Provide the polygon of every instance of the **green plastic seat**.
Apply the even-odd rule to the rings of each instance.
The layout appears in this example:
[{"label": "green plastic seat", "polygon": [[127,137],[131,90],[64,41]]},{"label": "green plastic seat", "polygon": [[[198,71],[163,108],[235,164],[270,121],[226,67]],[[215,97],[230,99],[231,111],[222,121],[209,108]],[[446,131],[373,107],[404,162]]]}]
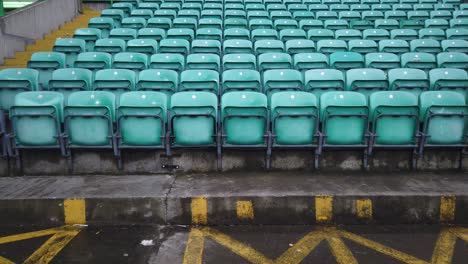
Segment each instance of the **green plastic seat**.
[{"label": "green plastic seat", "polygon": [[292,55],[300,53],[313,52],[315,51],[315,44],[312,40],[300,39],[294,39],[286,41],[285,46],[286,52]]},{"label": "green plastic seat", "polygon": [[413,8],[411,4],[400,4],[402,3],[395,5],[393,6],[393,10],[401,11],[405,11],[405,12],[413,10]]},{"label": "green plastic seat", "polygon": [[379,4],[375,3],[377,4],[372,4],[371,6],[371,10],[381,11],[383,12],[387,11],[391,11],[392,10],[392,6],[391,5],[387,3],[383,4]]},{"label": "green plastic seat", "polygon": [[430,19],[430,17],[429,12],[425,11],[408,11],[407,13],[408,19],[413,20],[421,20]]},{"label": "green plastic seat", "polygon": [[387,77],[384,71],[377,69],[369,69],[363,68],[361,69],[351,69],[346,72],[346,85],[348,91],[352,91],[359,92],[363,94],[367,97],[374,92],[380,91],[388,89],[388,84]]},{"label": "green plastic seat", "polygon": [[450,26],[448,21],[443,19],[426,19],[424,23],[425,28],[433,28],[448,29],[449,27]]},{"label": "green plastic seat", "polygon": [[345,91],[345,77],[342,71],[337,70],[333,69],[312,69],[305,72],[304,76],[305,82],[304,80],[305,85],[304,87],[305,91],[310,92],[314,94],[318,97],[320,97],[320,95],[329,91]]},{"label": "green plastic seat", "polygon": [[240,53],[236,54],[228,54],[224,55],[222,60],[223,68],[224,70],[237,69],[248,69],[255,70],[256,68],[256,59],[255,55],[251,54],[243,54]]},{"label": "green plastic seat", "polygon": [[108,38],[104,39],[100,39],[96,41],[95,48],[94,47],[95,52],[105,52],[110,54],[113,55],[120,52],[124,52],[126,48],[126,43],[124,40],[120,39],[115,39]]},{"label": "green plastic seat", "polygon": [[148,24],[151,19],[152,22],[155,18],[168,19],[172,22],[173,19],[177,17],[177,12],[176,10],[168,9],[162,9],[154,11],[154,16],[153,18],[148,20]]},{"label": "green plastic seat", "polygon": [[138,9],[142,9],[151,10],[154,14],[154,10],[155,11],[159,9],[159,4],[155,2],[142,2],[138,5]]},{"label": "green plastic seat", "polygon": [[279,11],[274,11],[270,12],[270,16],[271,20],[275,21],[280,20],[292,19],[292,13],[288,11],[278,10]]},{"label": "green plastic seat", "polygon": [[237,28],[242,28],[247,29],[248,27],[248,21],[245,19],[224,19],[224,29]]},{"label": "green plastic seat", "polygon": [[251,31],[251,38],[253,42],[260,40],[277,40],[279,39],[278,35],[278,31],[274,29],[256,29]]},{"label": "green plastic seat", "polygon": [[430,18],[433,19],[443,19],[448,20],[452,18],[452,13],[451,11],[443,10],[434,11],[436,10],[432,11],[430,11]]},{"label": "green plastic seat", "polygon": [[169,96],[177,92],[178,86],[178,74],[176,71],[163,69],[147,69],[149,70],[144,70],[139,73],[138,77],[138,81],[136,84],[136,90],[141,91],[154,91],[163,93]]},{"label": "green plastic seat", "polygon": [[95,28],[101,30],[101,38],[108,38],[111,30],[116,27],[116,26],[113,19],[109,17],[97,17],[89,19],[88,28]]},{"label": "green plastic seat", "polygon": [[455,40],[456,39],[452,39],[450,40],[445,40],[441,41],[441,46],[444,52],[460,52],[467,53],[468,51],[468,41],[466,40],[459,39]]},{"label": "green plastic seat", "polygon": [[253,146],[264,146],[267,144],[268,120],[267,99],[265,95],[257,92],[242,91],[226,93],[222,96],[221,103],[222,126],[223,142],[223,147],[235,145],[238,146],[248,145]]},{"label": "green plastic seat", "polygon": [[193,41],[192,42],[192,53],[210,53],[218,55],[221,53],[221,44],[219,41],[215,40],[195,40]]},{"label": "green plastic seat", "polygon": [[369,40],[379,41],[382,40],[386,40],[390,38],[390,34],[387,30],[383,29],[366,29],[364,30],[363,31],[363,38]]},{"label": "green plastic seat", "polygon": [[[419,11],[430,11],[434,10],[434,8],[432,4],[428,4],[421,2],[421,4],[415,4],[414,6],[414,10]],[[436,1],[435,2],[436,4]]]},{"label": "green plastic seat", "polygon": [[385,11],[384,14],[385,19],[392,19],[399,20],[403,20],[407,19],[407,15],[406,12],[402,11],[392,10],[394,11]]},{"label": "green plastic seat", "polygon": [[133,39],[135,39],[137,35],[137,31],[135,29],[129,28],[115,28],[110,31],[109,38],[120,39],[127,41]]},{"label": "green plastic seat", "polygon": [[410,43],[410,47],[412,52],[420,52],[433,53],[437,53],[442,52],[442,49],[439,41],[431,39],[415,39],[417,40],[412,40]]},{"label": "green plastic seat", "polygon": [[213,28],[222,29],[223,26],[222,21],[221,19],[217,19],[207,18],[209,19],[204,18],[199,20],[198,28]]},{"label": "green plastic seat", "polygon": [[455,11],[455,8],[453,4],[445,3],[443,4],[435,4],[434,7],[435,10],[442,10]]},{"label": "green plastic seat", "polygon": [[350,28],[353,29],[360,30],[373,29],[374,27],[374,23],[373,21],[361,20],[357,20],[353,21],[350,21]]},{"label": "green plastic seat", "polygon": [[139,17],[127,17],[123,19],[121,25],[122,28],[130,28],[138,30],[138,29],[145,28],[147,24],[147,20],[145,18]]},{"label": "green plastic seat", "polygon": [[6,112],[8,112],[10,108],[14,103],[14,99],[16,95],[22,92],[31,91],[35,91],[39,90],[39,73],[36,69],[18,68],[8,68],[0,71],[0,109]]},{"label": "green plastic seat", "polygon": [[366,68],[373,68],[377,69],[386,70],[400,67],[400,59],[398,55],[391,53],[369,53],[365,55]]},{"label": "green plastic seat", "polygon": [[96,28],[79,28],[74,31],[74,33],[73,38],[78,39],[82,39],[86,42],[85,49],[87,51],[94,51],[94,47],[95,43],[96,40],[101,38],[101,30]]},{"label": "green plastic seat", "polygon": [[425,28],[425,20],[400,20],[400,27],[401,29],[418,30]]},{"label": "green plastic seat", "polygon": [[120,2],[116,3],[113,3],[111,7],[111,9],[121,10],[124,14],[125,17],[129,16],[131,12],[134,8],[132,4],[128,3]]},{"label": "green plastic seat", "polygon": [[295,13],[300,12],[307,12],[308,8],[307,9],[307,5],[303,4],[299,4],[303,2],[302,1],[298,1],[298,3],[290,4],[287,5],[288,11],[292,13],[293,17],[293,18],[297,19],[295,15]]},{"label": "green plastic seat", "polygon": [[164,69],[173,70],[177,72],[182,72],[185,68],[185,58],[184,56],[180,54],[166,53],[158,53],[160,54],[155,54],[150,57],[150,62],[148,68],[153,69]]},{"label": "green plastic seat", "polygon": [[423,124],[422,134],[423,132],[422,148],[431,147],[446,147],[455,146],[466,147],[466,130],[467,124],[466,120],[468,112],[465,97],[459,93],[448,91],[429,91],[421,94],[420,99],[420,117]]},{"label": "green plastic seat", "polygon": [[459,92],[461,94],[466,97],[468,93],[468,74],[465,70],[459,69],[443,68],[438,69],[434,69],[430,70],[429,75],[430,82],[431,86],[431,90],[447,90]]},{"label": "green plastic seat", "polygon": [[134,71],[125,69],[104,69],[96,72],[93,85],[93,89],[96,91],[105,91],[112,92],[115,96],[117,104],[119,99],[119,98],[122,93],[135,90],[136,75]]},{"label": "green plastic seat", "polygon": [[328,54],[336,52],[344,52],[348,50],[347,45],[347,43],[343,40],[319,40],[316,45],[316,48],[317,52],[322,52],[320,53]]},{"label": "green plastic seat", "polygon": [[201,11],[201,18],[204,19],[218,19],[222,20],[223,18],[222,8],[218,10],[210,9],[205,9]]},{"label": "green plastic seat", "polygon": [[418,33],[419,38],[422,39],[431,39],[440,41],[441,40],[446,39],[446,35],[444,30],[440,29],[420,29]]},{"label": "green plastic seat", "polygon": [[388,71],[388,75],[389,87],[390,90],[403,91],[409,92],[417,96],[422,92],[429,90],[430,85],[429,80],[427,75],[424,71],[419,69],[405,68],[399,68],[397,69],[392,69]]},{"label": "green plastic seat", "polygon": [[[299,28],[304,30],[308,31],[312,29],[322,29],[324,25],[323,26],[323,21],[314,19],[303,19],[299,21]],[[309,37],[310,39],[310,34]]]},{"label": "green plastic seat", "polygon": [[324,28],[326,29],[335,30],[348,29],[349,27],[348,21],[346,20],[341,20],[335,19],[333,20],[325,20],[324,23]]},{"label": "green plastic seat", "polygon": [[160,44],[159,49],[160,53],[175,53],[180,54],[185,56],[185,55],[189,54],[190,50],[190,43],[188,40],[184,39],[173,38],[173,39],[167,38],[169,39],[165,39],[161,40],[159,44]]},{"label": "green plastic seat", "polygon": [[70,94],[67,105],[64,110],[65,121],[64,119],[65,127],[66,146],[68,149],[79,148],[113,148],[113,139],[115,116],[115,111],[116,99],[113,93],[105,91],[81,91]]},{"label": "green plastic seat", "polygon": [[250,31],[246,29],[242,28],[230,28],[232,29],[228,29],[224,30],[224,40],[237,39],[246,40],[250,40]]},{"label": "green plastic seat", "polygon": [[186,69],[191,70],[199,69],[212,70],[219,71],[220,69],[220,59],[219,55],[208,53],[201,53],[197,54],[191,54],[187,56],[186,61],[187,59]]},{"label": "green plastic seat", "polygon": [[[450,28],[468,28],[468,18],[456,18],[458,19],[453,19],[449,20]],[[468,13],[467,11],[466,13]]]},{"label": "green plastic seat", "polygon": [[364,61],[364,57],[360,53],[354,52],[335,52],[330,54],[329,58],[330,62],[330,66],[333,68],[341,70],[346,70],[356,68],[362,68],[365,66]]},{"label": "green plastic seat", "polygon": [[74,64],[75,69],[76,68],[81,68],[90,70],[94,73],[98,71],[98,70],[107,69],[111,68],[112,57],[109,53],[101,52],[85,52],[79,54]]},{"label": "green plastic seat", "polygon": [[179,10],[179,15],[181,11],[190,10],[190,11],[195,10],[199,12],[202,10],[202,4],[200,0],[200,2],[196,1],[190,1],[192,2],[186,1],[188,2],[183,3],[180,12]]},{"label": "green plastic seat", "polygon": [[399,29],[400,25],[397,19],[377,19],[375,22],[375,28],[377,29],[381,29],[390,30]]},{"label": "green plastic seat", "polygon": [[12,133],[11,144],[13,156],[20,160],[20,149],[60,149],[64,155],[62,141],[62,128],[61,124],[63,121],[63,95],[57,92],[43,91],[37,91],[35,92],[25,92],[18,94],[15,98],[9,114],[11,123]]},{"label": "green plastic seat", "polygon": [[349,51],[353,52],[357,52],[363,54],[378,52],[378,45],[375,41],[371,40],[362,39],[360,40],[349,40],[348,45]]},{"label": "green plastic seat", "polygon": [[404,40],[393,39],[389,39],[387,40],[383,40],[379,41],[379,51],[381,52],[394,53],[398,55],[399,54],[410,52],[410,48],[408,42]]},{"label": "green plastic seat", "polygon": [[39,73],[39,90],[48,90],[48,83],[52,76],[52,72],[57,69],[65,67],[65,54],[56,52],[36,52],[32,54],[30,59],[27,64],[28,68],[37,70]]},{"label": "green plastic seat", "polygon": [[326,55],[319,53],[299,53],[294,55],[293,59],[294,63],[294,67],[295,69],[300,71],[304,71],[312,69],[321,69],[328,68],[329,66],[328,58]]},{"label": "green plastic seat", "polygon": [[157,41],[153,39],[135,39],[133,40],[129,40],[127,43],[126,51],[129,52],[135,52],[145,54],[148,56],[153,55],[151,54],[157,53],[158,49],[157,48]]},{"label": "green plastic seat", "polygon": [[294,19],[276,19],[275,21],[274,19],[273,26],[274,28],[279,31],[284,30],[292,30],[300,28],[298,22]]},{"label": "green plastic seat", "polygon": [[437,55],[437,63],[439,68],[451,68],[468,69],[468,55],[464,53],[458,52],[443,52],[438,54]]},{"label": "green plastic seat", "polygon": [[118,53],[114,55],[114,57],[112,67],[116,69],[128,69],[133,71],[137,74],[141,71],[146,69],[148,65],[148,57],[146,54],[133,52],[121,52],[123,53]]},{"label": "green plastic seat", "polygon": [[336,30],[335,33],[335,38],[338,40],[350,41],[351,40],[360,40],[362,39],[362,35],[360,30],[352,29],[343,29],[339,30]]},{"label": "green plastic seat", "polygon": [[245,11],[239,10],[226,10],[224,14],[224,19],[246,19],[247,17],[247,15]]},{"label": "green plastic seat", "polygon": [[254,43],[255,54],[272,53],[279,53],[284,52],[284,44],[282,41],[276,40],[259,40]]},{"label": "green plastic seat", "polygon": [[428,53],[416,52],[412,52],[410,53],[405,53],[401,55],[401,63],[402,67],[409,68],[413,68],[425,70],[429,70],[434,68],[437,67],[436,58],[433,54]]},{"label": "green plastic seat", "polygon": [[390,37],[395,40],[404,40],[408,41],[413,40],[418,38],[418,34],[416,30],[410,29],[395,29],[390,31]]},{"label": "green plastic seat", "polygon": [[[180,17],[173,19],[172,23],[173,23],[172,29],[185,29],[185,30],[189,29],[193,31],[195,31],[197,28],[197,24],[198,26],[197,20],[193,18],[183,18]],[[168,31],[171,30],[170,28]]]},{"label": "green plastic seat", "polygon": [[49,83],[49,90],[51,91],[60,92],[64,97],[64,105],[67,105],[69,95],[74,92],[79,91],[86,91],[92,89],[93,81],[93,72],[87,69],[77,68],[66,68],[56,70],[52,73],[52,77]]},{"label": "green plastic seat", "polygon": [[292,67],[292,59],[290,55],[286,53],[265,53],[258,56],[258,67],[260,72],[262,72],[266,70],[277,69],[291,69]]},{"label": "green plastic seat", "polygon": [[201,40],[214,40],[221,41],[222,39],[222,30],[214,28],[200,28],[199,30],[198,28],[195,34],[196,35],[196,39]]},{"label": "green plastic seat", "polygon": [[[168,29],[172,28],[172,19],[167,17],[157,15],[156,17],[152,18],[147,21],[147,28],[157,28],[163,30],[170,30]],[[161,11],[164,12],[168,12],[166,11]]]},{"label": "green plastic seat", "polygon": [[340,12],[346,11],[350,10],[350,6],[346,4],[343,4],[337,3],[335,4],[330,4],[330,11],[334,11],[338,12],[339,18],[340,16]]},{"label": "green plastic seat", "polygon": [[359,12],[355,11],[349,11],[349,8],[348,10],[342,11],[341,11],[338,13],[340,21],[341,20],[352,21],[361,20],[361,15]]},{"label": "green plastic seat", "polygon": [[358,11],[362,13],[362,12],[366,11],[370,11],[371,9],[370,5],[366,4],[354,4],[350,5],[350,10],[353,11]]},{"label": "green plastic seat", "polygon": [[291,40],[305,40],[307,39],[307,35],[305,31],[300,29],[284,29],[279,32],[280,40],[284,41],[285,42]]},{"label": "green plastic seat", "polygon": [[308,39],[312,40],[313,41],[326,40],[333,39],[335,38],[334,31],[327,29],[309,29],[307,33]]},{"label": "green plastic seat", "polygon": [[170,39],[181,39],[189,41],[189,42],[193,40],[195,36],[195,34],[194,30],[187,28],[172,28],[167,31],[167,38]]},{"label": "green plastic seat", "polygon": [[402,91],[382,91],[373,93],[369,99],[370,120],[372,123],[371,134],[372,132],[372,147],[377,147],[381,146],[390,147],[404,147],[416,150],[418,138],[419,116],[418,97],[410,93]]},{"label": "green plastic seat", "polygon": [[126,16],[124,12],[124,10],[116,9],[103,9],[101,12],[101,17],[105,17],[113,19],[115,27],[120,27],[122,19]]},{"label": "green plastic seat", "polygon": [[[210,3],[206,2],[203,6],[203,10],[216,11],[221,11],[223,9],[223,5],[220,3]],[[202,12],[203,14],[203,11]]]},{"label": "green plastic seat", "polygon": [[71,67],[76,59],[77,55],[82,52],[86,52],[85,51],[86,42],[85,41],[81,39],[69,38],[60,38],[55,41],[55,43],[53,47],[53,51],[57,52],[64,53],[66,57],[66,66]]},{"label": "green plastic seat", "polygon": [[320,117],[322,125],[321,131],[324,136],[323,147],[332,146],[339,146],[343,147],[350,146],[360,146],[365,147],[367,142],[366,138],[368,123],[368,111],[367,100],[365,96],[359,93],[342,91],[337,91],[335,92],[328,92],[321,95],[320,100]]},{"label": "green plastic seat", "polygon": [[334,11],[317,11],[315,17],[316,19],[321,20],[331,20],[338,19],[338,13]]},{"label": "green plastic seat", "polygon": [[[216,142],[215,137],[217,134],[217,128],[218,116],[217,114],[218,100],[216,95],[210,92],[194,91],[188,92],[181,92],[174,94],[171,98],[171,109],[170,132],[172,137],[171,146],[205,146],[214,145]],[[192,131],[198,131],[195,133]]]},{"label": "green plastic seat", "polygon": [[155,148],[164,148],[165,144],[166,124],[167,120],[166,116],[168,104],[167,95],[158,92],[148,91],[135,91],[121,94],[119,106],[116,111],[117,133],[117,146],[119,149],[128,148],[148,147]]},{"label": "green plastic seat", "polygon": [[250,30],[261,29],[273,29],[273,23],[271,20],[267,19],[252,19],[250,20],[249,21],[249,26]]},{"label": "green plastic seat", "polygon": [[270,4],[265,3],[266,5],[266,10],[270,13],[274,11],[286,11],[287,9],[286,5],[282,4],[279,4],[279,0],[278,2],[273,4],[274,3]]},{"label": "green plastic seat", "polygon": [[304,86],[304,81],[301,72],[291,69],[275,69],[271,70],[268,70],[263,73],[263,85],[264,93],[270,98],[271,95],[279,91],[299,91],[303,90]]},{"label": "green plastic seat", "polygon": [[154,10],[148,9],[141,9],[140,8],[132,10],[131,15],[131,17],[143,18],[147,20],[148,19],[152,18],[154,14],[153,15]]},{"label": "green plastic seat", "polygon": [[314,13],[309,11],[295,11],[294,13],[293,11],[293,16],[296,21],[299,21],[315,17]]},{"label": "green plastic seat", "polygon": [[247,14],[247,19],[249,20],[260,19],[264,19],[269,20],[270,17],[268,12],[263,10],[254,10],[252,11],[248,11]]},{"label": "green plastic seat", "polygon": [[254,70],[242,69],[234,69],[232,70],[227,70],[223,72],[222,77],[223,82],[222,83],[223,94],[228,92],[237,91],[250,91],[261,92],[261,84],[260,73]]},{"label": "green plastic seat", "polygon": [[446,39],[449,39],[468,40],[468,29],[466,28],[450,28],[445,31],[446,33]]},{"label": "green plastic seat", "polygon": [[239,39],[232,39],[230,40],[225,40],[223,43],[223,53],[226,54],[239,53],[250,54],[248,53],[253,54],[253,45],[251,41]]},{"label": "green plastic seat", "polygon": [[263,5],[261,0],[257,1],[258,0],[253,0],[256,2],[249,2],[249,0],[243,2],[247,5],[245,5],[245,9],[247,12],[254,11],[264,11],[266,10],[266,6],[264,4]]},{"label": "green plastic seat", "polygon": [[270,109],[271,109],[270,118],[272,125],[273,146],[309,146],[317,144],[319,118],[318,101],[315,95],[306,92],[288,91],[283,92],[279,92],[272,95]]},{"label": "green plastic seat", "polygon": [[311,4],[313,3],[309,4],[309,11],[316,12],[314,13],[321,11],[328,11],[329,9],[329,7],[328,6],[324,4],[317,3]]},{"label": "green plastic seat", "polygon": [[230,10],[244,10],[244,8],[245,8],[243,4],[242,4],[237,1],[226,1],[225,4],[225,10],[229,11]]},{"label": "green plastic seat", "polygon": [[181,3],[178,1],[172,1],[174,2],[166,1],[168,2],[163,2],[160,6],[160,10],[169,10],[177,12],[178,11],[181,9]]},{"label": "green plastic seat", "polygon": [[211,92],[217,95],[219,94],[219,85],[220,83],[219,78],[219,74],[217,71],[209,70],[200,70],[186,70],[181,73],[180,78],[180,85],[179,87],[180,91],[204,91]]}]

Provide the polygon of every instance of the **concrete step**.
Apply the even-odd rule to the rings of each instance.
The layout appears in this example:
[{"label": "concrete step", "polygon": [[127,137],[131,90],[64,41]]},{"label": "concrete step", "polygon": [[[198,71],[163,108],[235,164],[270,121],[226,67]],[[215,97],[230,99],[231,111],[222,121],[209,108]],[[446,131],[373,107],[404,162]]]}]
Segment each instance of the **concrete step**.
[{"label": "concrete step", "polygon": [[52,176],[0,177],[0,225],[51,225],[75,223],[97,225],[150,224],[248,225],[253,224],[276,225],[331,224],[434,224],[441,223],[468,224],[468,183],[466,174],[454,172],[436,173],[334,173],[326,174],[299,172],[247,172],[241,173],[123,176]]}]

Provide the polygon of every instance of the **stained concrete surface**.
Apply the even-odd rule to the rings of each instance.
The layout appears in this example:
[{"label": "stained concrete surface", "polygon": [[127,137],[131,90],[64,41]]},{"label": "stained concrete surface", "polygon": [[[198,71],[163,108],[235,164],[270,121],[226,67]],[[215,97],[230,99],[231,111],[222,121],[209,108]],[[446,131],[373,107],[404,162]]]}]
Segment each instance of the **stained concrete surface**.
[{"label": "stained concrete surface", "polygon": [[[182,263],[190,230],[190,226],[128,226],[124,227],[92,227],[84,228],[63,250],[58,253],[51,263],[97,263],[131,263],[135,264],[144,263],[173,264]],[[400,252],[427,262],[431,262],[441,230],[455,227],[427,226],[337,226],[329,230],[342,230]],[[232,239],[252,248],[269,259],[275,259],[297,244],[299,240],[312,231],[321,229],[317,226],[215,226],[209,228],[216,230]],[[251,263],[237,253],[220,244],[211,238],[207,237],[203,246],[202,259],[205,264],[220,263],[226,264],[233,263]],[[359,263],[403,263],[393,257],[345,238],[341,238],[345,246]],[[39,247],[47,238],[38,238],[0,245],[0,256],[4,257],[16,262],[22,262]],[[305,256],[301,263],[337,263],[336,256],[332,253],[330,245],[323,240]],[[444,248],[445,252],[453,250],[453,254],[451,259],[453,264],[464,264],[468,256],[468,241],[457,238],[454,247]],[[32,230],[29,228],[18,228],[12,229],[0,228],[0,236],[19,233]],[[152,240],[154,245],[141,245],[142,240]]]}]

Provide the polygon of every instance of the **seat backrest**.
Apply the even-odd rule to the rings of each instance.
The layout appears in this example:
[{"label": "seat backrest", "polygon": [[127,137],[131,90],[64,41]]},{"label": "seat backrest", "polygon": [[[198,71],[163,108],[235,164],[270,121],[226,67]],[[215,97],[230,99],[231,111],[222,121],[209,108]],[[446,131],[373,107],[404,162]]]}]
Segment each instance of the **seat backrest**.
[{"label": "seat backrest", "polygon": [[136,52],[145,54],[148,56],[150,56],[156,53],[157,53],[158,49],[157,50],[158,45],[157,41],[154,39],[132,39],[134,40],[129,40],[127,43],[126,51],[129,52]]},{"label": "seat backrest", "polygon": [[395,145],[408,145],[416,143],[416,136],[419,125],[419,113],[418,100],[417,96],[407,92],[401,91],[383,91],[374,93],[369,97],[370,119],[373,125],[371,130],[376,136],[376,144]]},{"label": "seat backrest", "polygon": [[135,72],[130,70],[124,69],[104,69],[96,72],[94,83],[94,90],[121,91],[129,91],[134,90],[136,77],[135,76]]},{"label": "seat backrest", "polygon": [[261,145],[265,143],[265,139],[264,137],[268,128],[267,97],[263,94],[255,92],[243,91],[238,92],[232,92],[224,94],[221,99],[222,131],[224,138],[224,144],[233,145]]},{"label": "seat backrest", "polygon": [[30,59],[27,64],[28,68],[39,69],[39,70],[44,69],[53,69],[64,68],[65,66],[65,54],[58,52],[36,52],[32,54]]},{"label": "seat backrest", "polygon": [[290,69],[274,69],[272,70],[268,70],[263,73],[263,81],[264,93],[268,94],[274,91],[283,90],[294,90],[298,91],[303,90],[303,80],[302,75],[299,71]]},{"label": "seat backrest", "polygon": [[350,91],[358,91],[367,94],[374,91],[380,90],[384,90],[388,88],[388,84],[387,79],[385,72],[379,69],[367,69],[351,69],[346,72],[346,77],[347,89]]},{"label": "seat backrest", "polygon": [[234,91],[238,91],[243,90],[261,92],[261,85],[260,74],[258,71],[245,69],[236,69],[232,70],[227,70],[223,72],[222,76],[223,84],[222,82],[223,89],[223,93]]},{"label": "seat backrest", "polygon": [[15,98],[14,103],[9,113],[13,131],[16,146],[59,146],[58,136],[61,132],[61,124],[63,121],[63,95],[57,92],[41,91],[36,91],[32,92],[25,92],[18,94]]},{"label": "seat backrest", "polygon": [[388,76],[389,86],[390,90],[415,91],[422,91],[429,90],[429,80],[427,75],[424,71],[419,69],[403,68],[397,69],[392,69],[388,71]]},{"label": "seat backrest", "polygon": [[341,90],[345,90],[345,77],[342,71],[334,69],[313,69],[305,72],[305,91],[311,92],[315,94],[324,92],[328,90],[336,91]]},{"label": "seat backrest", "polygon": [[432,90],[436,90],[451,89],[458,90],[458,89],[467,91],[468,87],[468,74],[465,70],[459,69],[442,68],[438,69],[433,69],[429,72],[429,76]]},{"label": "seat backrest", "polygon": [[36,69],[18,68],[8,68],[0,71],[0,109],[5,111],[9,111],[9,109],[13,104],[15,96],[19,93],[25,91],[34,91],[38,90],[39,77],[39,73]]},{"label": "seat backrest", "polygon": [[128,69],[133,70],[137,72],[146,69],[148,64],[148,57],[146,54],[134,52],[122,52],[114,55],[113,64],[113,68],[120,69]]},{"label": "seat backrest", "polygon": [[92,86],[92,82],[93,80],[91,71],[87,69],[75,68],[67,68],[63,69],[60,69],[53,71],[52,78],[49,83],[49,90],[57,91],[70,90],[74,91],[85,90],[91,90]]},{"label": "seat backrest", "polygon": [[180,91],[194,90],[201,91],[209,91],[219,95],[219,74],[217,71],[209,70],[186,70],[181,73],[180,84]]},{"label": "seat backrest", "polygon": [[430,91],[420,94],[420,116],[423,123],[423,130],[422,132],[428,136],[426,140],[425,144],[436,145],[453,145],[466,143],[467,121],[468,110],[467,107],[465,97],[457,92],[447,91]]},{"label": "seat backrest", "polygon": [[100,69],[109,69],[111,66],[112,57],[109,53],[101,52],[84,52],[79,54],[78,54],[77,58],[74,64],[74,67],[79,68],[90,69],[88,70],[96,71]]},{"label": "seat backrest", "polygon": [[161,53],[157,54],[151,55],[149,67],[147,68],[158,69],[167,69],[174,70],[178,72],[180,72],[184,70],[185,64],[185,58],[184,56],[180,54],[164,53]]},{"label": "seat backrest", "polygon": [[95,42],[95,46],[94,50],[97,52],[106,52],[112,54],[118,53],[120,52],[124,52],[126,48],[126,44],[125,40],[121,39],[113,38],[108,38],[104,39],[100,39]]},{"label": "seat backrest", "polygon": [[164,93],[170,95],[174,93],[178,90],[178,75],[176,71],[164,69],[147,69],[149,70],[144,70],[139,73],[138,82],[136,85],[136,90],[150,90],[159,91]]}]

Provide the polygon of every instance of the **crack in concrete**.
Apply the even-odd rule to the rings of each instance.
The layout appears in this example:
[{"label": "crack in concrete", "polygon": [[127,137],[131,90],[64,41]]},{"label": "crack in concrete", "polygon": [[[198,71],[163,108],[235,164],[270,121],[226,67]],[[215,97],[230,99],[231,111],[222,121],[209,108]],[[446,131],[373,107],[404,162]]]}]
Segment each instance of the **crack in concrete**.
[{"label": "crack in concrete", "polygon": [[175,172],[173,175],[174,177],[172,182],[171,182],[167,192],[165,193],[164,202],[164,207],[165,205],[164,212],[164,220],[165,224],[169,224],[168,221],[168,200],[169,196],[171,193],[177,179],[177,175]]}]

